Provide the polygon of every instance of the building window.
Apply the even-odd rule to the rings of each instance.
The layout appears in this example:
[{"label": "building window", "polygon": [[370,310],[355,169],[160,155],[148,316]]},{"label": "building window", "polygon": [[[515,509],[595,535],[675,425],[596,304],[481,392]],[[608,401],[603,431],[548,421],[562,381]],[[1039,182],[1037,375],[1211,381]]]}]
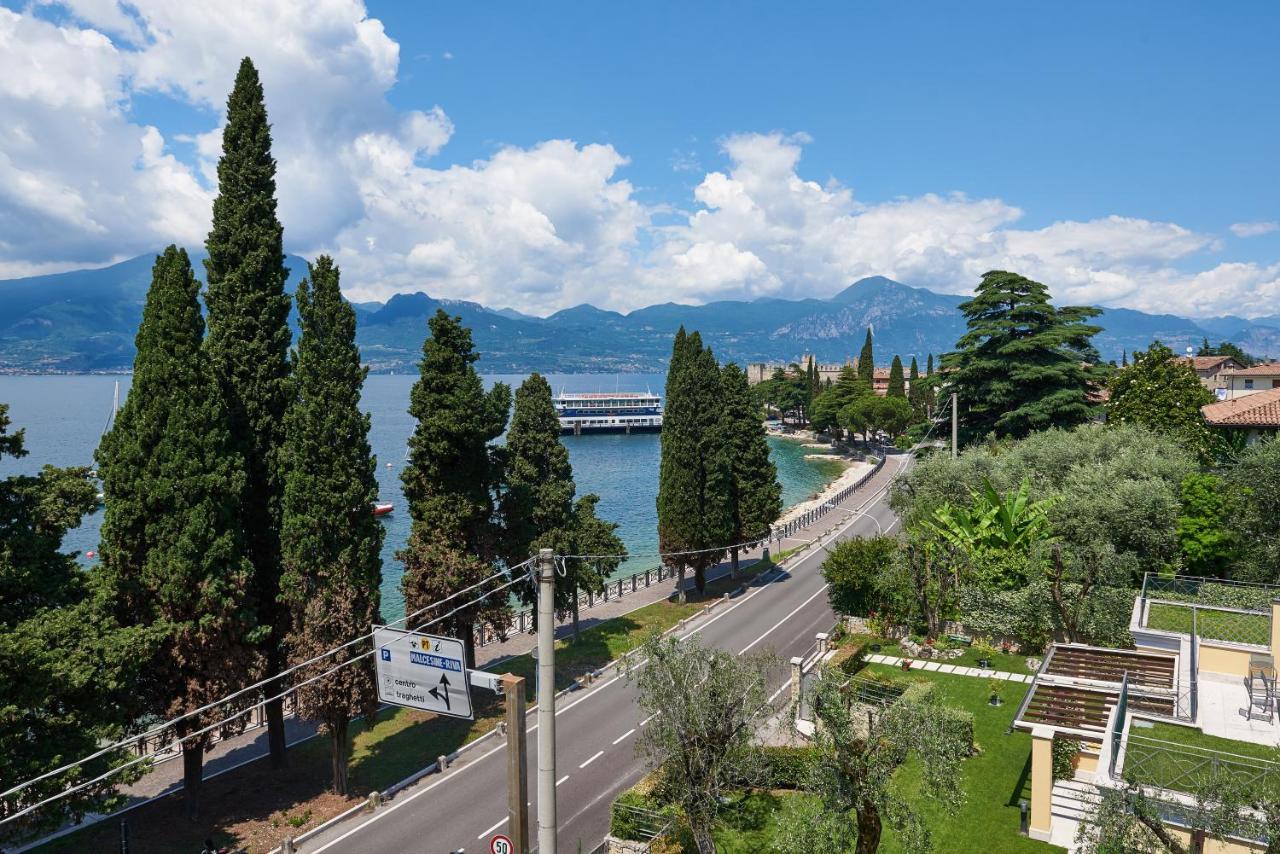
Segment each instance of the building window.
[{"label": "building window", "polygon": [[1254,381],[1251,379],[1244,379],[1244,385],[1245,389],[1250,390],[1254,388]]}]

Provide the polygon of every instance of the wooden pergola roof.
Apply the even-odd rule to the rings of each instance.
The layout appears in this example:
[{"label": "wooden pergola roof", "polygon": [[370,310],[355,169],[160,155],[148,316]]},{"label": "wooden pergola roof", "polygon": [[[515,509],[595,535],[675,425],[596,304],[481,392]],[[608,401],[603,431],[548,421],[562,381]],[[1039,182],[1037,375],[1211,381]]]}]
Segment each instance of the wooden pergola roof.
[{"label": "wooden pergola roof", "polygon": [[1127,673],[1130,686],[1155,689],[1172,690],[1176,687],[1176,660],[1175,656],[1073,645],[1058,645],[1053,648],[1051,656],[1044,671],[1046,675],[1068,679],[1119,684]]},{"label": "wooden pergola roof", "polygon": [[1050,648],[1013,726],[1025,728],[1045,726],[1087,733],[1101,733],[1105,731],[1113,709],[1118,703],[1122,684],[1128,679],[1128,708],[1171,717],[1176,710],[1177,660],[1175,656],[1129,650],[1108,649],[1076,644],[1056,644]]}]

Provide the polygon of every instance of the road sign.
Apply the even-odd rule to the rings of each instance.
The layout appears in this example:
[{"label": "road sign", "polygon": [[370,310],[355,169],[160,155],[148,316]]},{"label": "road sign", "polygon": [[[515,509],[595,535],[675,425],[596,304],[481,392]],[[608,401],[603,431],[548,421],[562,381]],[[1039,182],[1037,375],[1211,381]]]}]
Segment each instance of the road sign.
[{"label": "road sign", "polygon": [[516,854],[513,844],[507,836],[500,834],[496,834],[491,838],[490,845],[490,850],[491,854]]},{"label": "road sign", "polygon": [[465,664],[465,649],[461,640],[384,627],[374,627],[375,658],[379,699],[384,702],[450,716],[470,719],[474,718],[469,689],[469,676]]}]

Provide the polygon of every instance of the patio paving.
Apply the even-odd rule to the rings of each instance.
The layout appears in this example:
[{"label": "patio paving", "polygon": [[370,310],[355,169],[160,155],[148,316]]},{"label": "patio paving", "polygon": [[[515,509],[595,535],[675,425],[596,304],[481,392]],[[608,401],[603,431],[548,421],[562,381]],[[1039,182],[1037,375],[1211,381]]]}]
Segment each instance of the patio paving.
[{"label": "patio paving", "polygon": [[1202,670],[1199,679],[1198,718],[1196,722],[1206,734],[1264,745],[1280,746],[1280,724],[1274,711],[1266,720],[1258,710],[1250,717],[1249,712],[1249,700],[1244,678],[1207,673]]}]

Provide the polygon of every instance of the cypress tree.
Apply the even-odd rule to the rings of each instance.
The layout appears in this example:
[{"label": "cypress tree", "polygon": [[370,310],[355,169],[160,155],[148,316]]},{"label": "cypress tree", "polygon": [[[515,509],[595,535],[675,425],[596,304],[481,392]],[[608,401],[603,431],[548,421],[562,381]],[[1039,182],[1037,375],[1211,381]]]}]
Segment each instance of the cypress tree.
[{"label": "cypress tree", "polygon": [[[579,630],[578,595],[582,590],[602,594],[606,578],[625,558],[625,548],[614,532],[618,526],[597,518],[594,511],[600,497],[591,494],[574,501],[576,487],[567,450],[559,439],[560,427],[549,383],[536,371],[516,390],[514,411],[503,454],[505,491],[500,502],[507,542],[506,562],[513,565],[537,553],[540,548],[551,548],[560,555],[597,555],[606,557],[565,560],[565,577],[556,584],[556,612],[572,614],[575,638]],[[521,594],[530,605],[534,602],[534,590],[521,587]]]},{"label": "cypress tree", "polygon": [[[383,526],[372,515],[371,506],[377,497],[376,464],[368,439],[371,418],[359,408],[365,374],[355,342],[356,316],[340,293],[338,268],[322,254],[296,290],[301,334],[293,355],[293,394],[285,419],[283,462],[286,476],[282,501],[282,599],[291,612],[287,649],[291,665],[305,661],[368,631],[379,618]],[[333,790],[347,795],[348,726],[352,717],[374,713],[378,705],[373,662],[367,657],[297,691],[298,716],[322,722],[331,739]],[[353,646],[297,674],[301,682],[361,653]]]},{"label": "cypress tree", "polygon": [[902,360],[895,354],[891,366],[887,390],[887,396],[900,397],[906,397],[906,390]]},{"label": "cypress tree", "polygon": [[[495,495],[502,471],[493,441],[505,430],[511,401],[510,387],[498,382],[487,393],[474,366],[480,355],[474,352],[471,331],[440,309],[429,321],[430,334],[424,342],[419,378],[412,389],[409,412],[417,422],[409,443],[409,461],[401,475],[413,525],[407,546],[397,557],[406,564],[402,582],[407,612],[417,611],[491,575],[504,543],[495,516]],[[474,664],[473,628],[478,622],[505,623],[507,608],[504,598],[496,595],[448,618],[436,630],[464,640],[470,665]],[[419,625],[437,615],[433,608],[410,625]],[[453,610],[459,603],[450,601],[445,610]]]},{"label": "cypress tree", "polygon": [[913,355],[911,359],[908,376],[909,383],[913,383],[919,379],[920,375],[916,357]]},{"label": "cypress tree", "polygon": [[[285,292],[286,277],[281,225],[276,215],[275,165],[262,87],[252,62],[246,57],[241,63],[228,103],[222,155],[217,168],[219,193],[213,204],[212,226],[206,241],[209,324],[207,347],[230,408],[232,435],[237,438],[247,477],[239,506],[240,520],[253,569],[259,624],[269,630],[261,642],[269,671],[276,672],[285,666],[289,610],[280,599],[280,499],[284,484],[278,457],[283,439],[283,419],[288,400],[289,297]],[[274,765],[283,766],[286,757],[282,699],[266,703],[270,752]]]},{"label": "cypress tree", "polygon": [[1084,322],[1102,313],[1092,307],[1053,307],[1046,286],[1013,273],[995,270],[984,275],[974,298],[959,305],[967,320],[968,330],[943,362],[952,371],[948,379],[966,411],[961,428],[967,440],[988,436],[1021,438],[1036,430],[1077,425],[1093,417],[1098,408],[1090,402],[1090,394],[1100,380],[1093,366],[1100,360],[1090,340],[1101,329]]},{"label": "cypress tree", "polygon": [[934,371],[934,363],[933,354],[929,353],[927,358],[927,362],[925,374],[927,376],[932,376]]},{"label": "cypress tree", "polygon": [[723,391],[722,426],[732,468],[730,499],[732,522],[730,534],[732,567],[735,579],[739,570],[739,543],[765,535],[782,510],[781,489],[775,465],[772,461],[760,412],[752,396],[745,372],[734,363],[728,363],[721,369],[721,382]]},{"label": "cypress tree", "polygon": [[868,326],[864,343],[859,356],[857,369],[858,377],[871,386],[874,381],[874,358],[872,332]]},{"label": "cypress tree", "polygon": [[[166,639],[146,668],[149,677],[137,687],[144,710],[163,719],[183,714],[237,690],[260,675],[263,665],[256,644],[267,631],[257,623],[253,567],[246,555],[238,506],[245,492],[246,468],[231,430],[229,409],[201,342],[204,330],[198,299],[198,286],[185,252],[171,245],[157,260],[137,337],[132,389],[96,454],[107,505],[101,538],[102,574],[123,625],[163,627]],[[196,818],[204,752],[209,734],[183,742],[184,788],[187,816]],[[180,736],[207,726],[226,713],[221,709],[183,721],[177,729]]]},{"label": "cypress tree", "polygon": [[723,400],[719,369],[710,350],[703,348],[699,333],[686,334],[682,326],[675,337],[666,385],[659,486],[657,502],[660,551],[670,554],[663,560],[680,572],[680,597],[684,599],[683,581],[686,570],[693,569],[698,593],[705,592],[705,569],[718,563],[730,538],[732,515],[728,495],[733,471],[719,423]]}]

